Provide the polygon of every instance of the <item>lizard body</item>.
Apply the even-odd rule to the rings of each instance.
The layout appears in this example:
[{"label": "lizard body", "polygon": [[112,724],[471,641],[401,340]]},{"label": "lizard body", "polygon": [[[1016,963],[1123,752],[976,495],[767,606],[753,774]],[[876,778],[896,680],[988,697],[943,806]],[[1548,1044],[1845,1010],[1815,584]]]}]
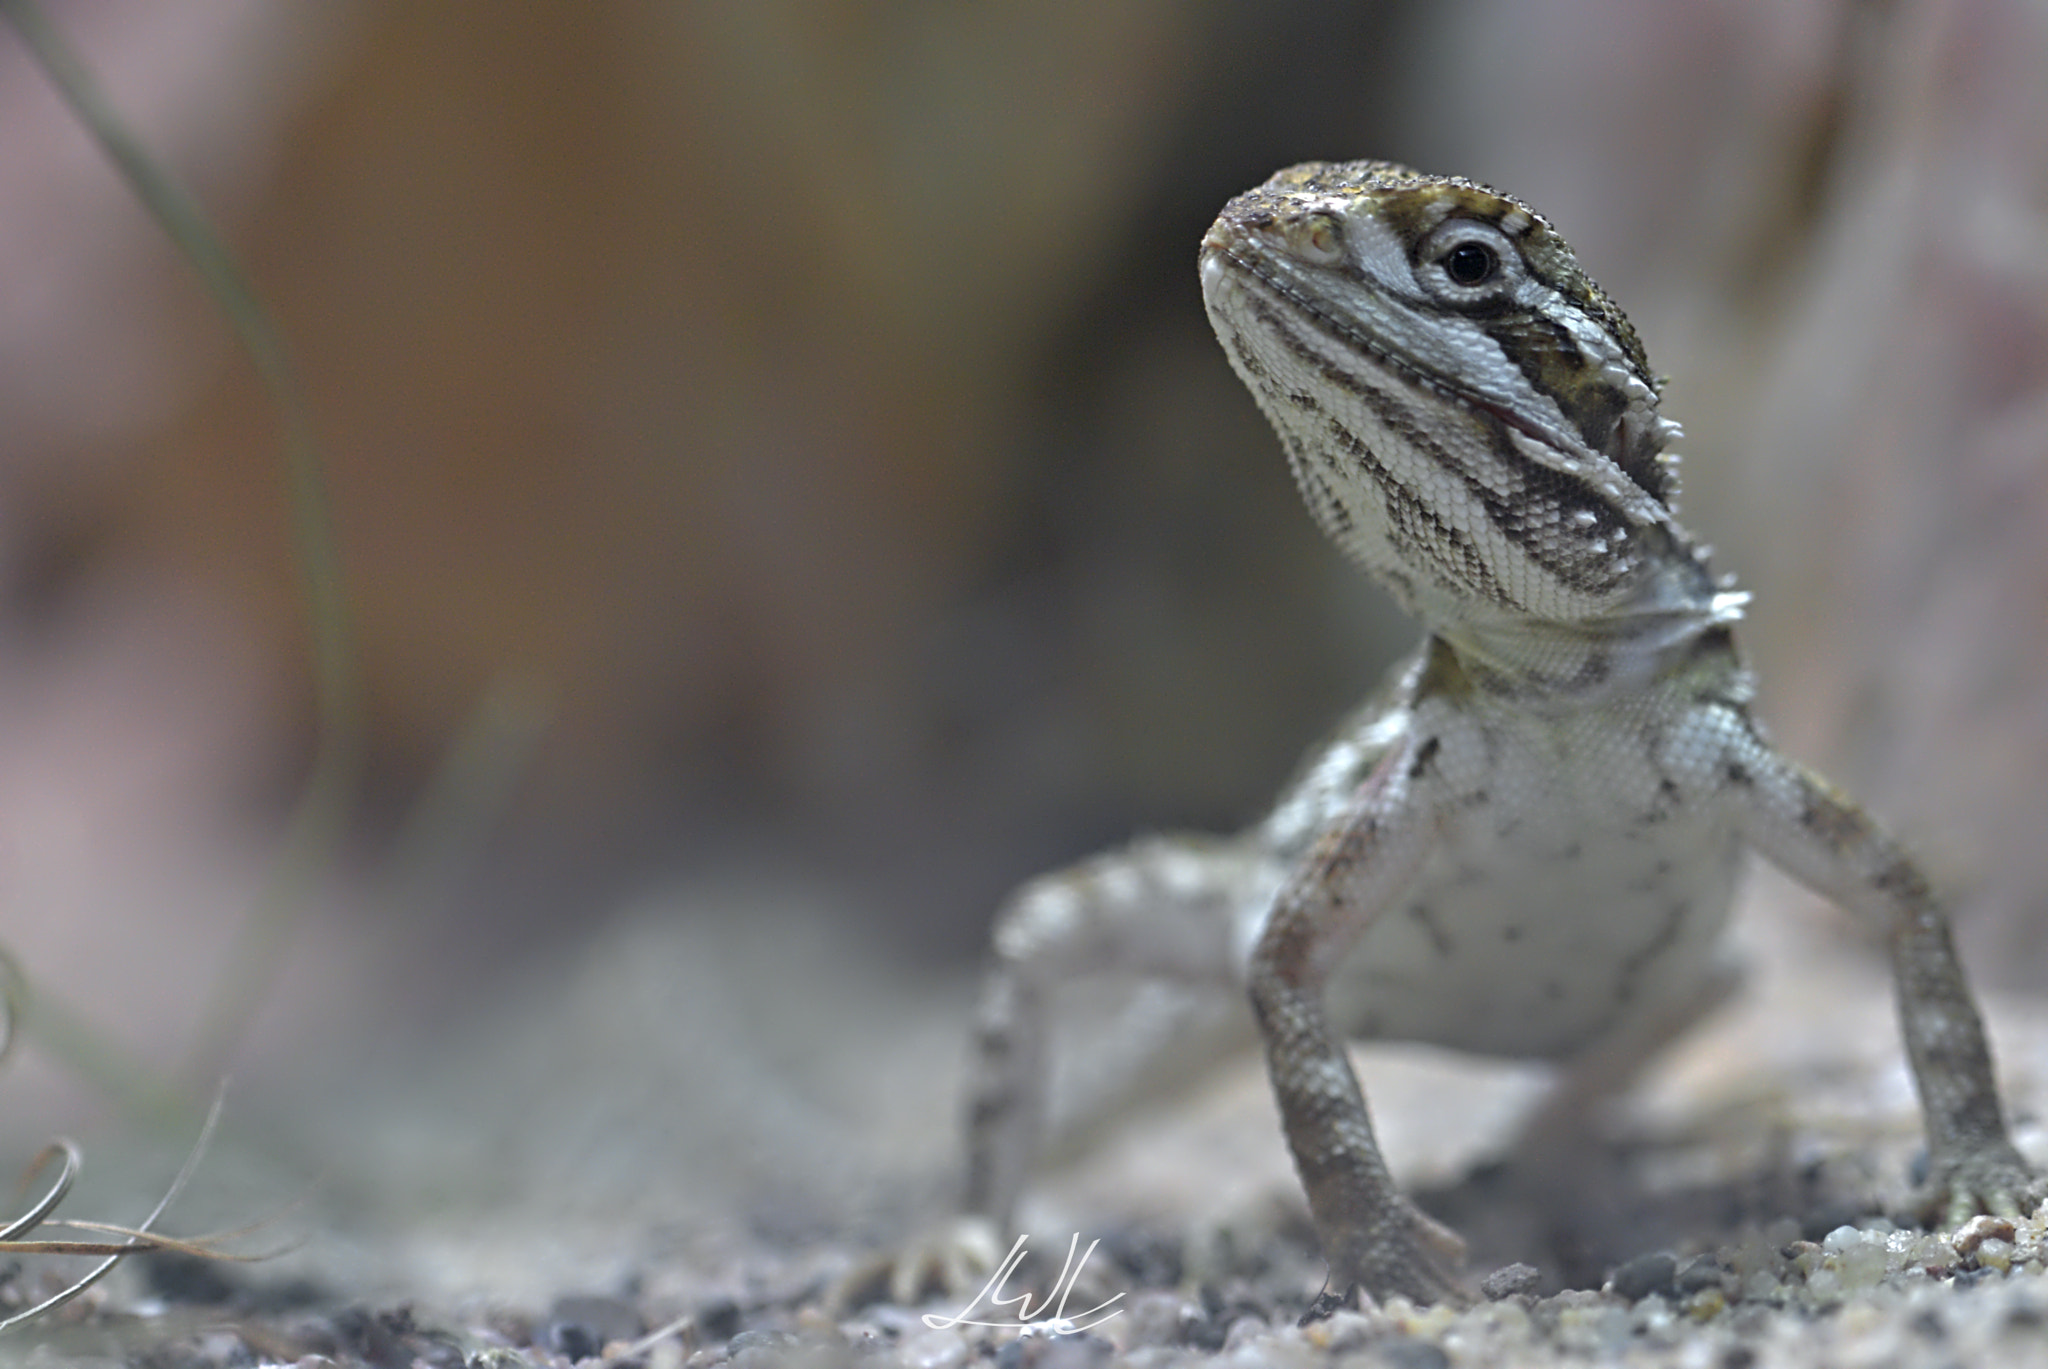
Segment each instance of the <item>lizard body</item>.
[{"label": "lizard body", "polygon": [[1233,838],[1152,838],[1025,886],[1001,914],[980,1013],[969,1125],[968,1212],[986,1223],[1007,1222],[1043,1123],[1048,994],[1074,975],[1117,972],[1236,987],[1248,993],[1283,1125],[1331,1271],[1327,1296],[1403,1294],[1420,1301],[1461,1298],[1458,1239],[1408,1203],[1385,1172],[1344,1038],[1419,1040],[1486,1054],[1558,1060],[1593,1077],[1622,1078],[1726,991],[1720,940],[1744,850],[1754,850],[1881,930],[1890,949],[1904,1038],[1926,1118],[1932,1207],[1948,1218],[2039,1203],[2045,1188],[2008,1139],[1978,1014],[1929,881],[1861,808],[1773,747],[1750,714],[1753,683],[1733,637],[1746,598],[1717,580],[1676,515],[1672,425],[1634,330],[1547,223],[1524,205],[1475,183],[1364,162],[1294,166],[1226,206],[1200,249],[1203,298],[1225,352],[1279,435],[1308,506],[1325,531],[1424,624],[1425,641],[1388,687],[1317,753],[1264,822]]}]

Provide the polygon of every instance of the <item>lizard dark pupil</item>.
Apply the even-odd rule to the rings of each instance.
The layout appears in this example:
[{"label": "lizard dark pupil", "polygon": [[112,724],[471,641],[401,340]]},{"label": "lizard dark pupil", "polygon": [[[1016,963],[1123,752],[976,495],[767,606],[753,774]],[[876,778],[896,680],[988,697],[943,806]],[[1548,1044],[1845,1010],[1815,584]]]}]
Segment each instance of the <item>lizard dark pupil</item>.
[{"label": "lizard dark pupil", "polygon": [[1461,286],[1470,287],[1482,284],[1493,277],[1499,266],[1498,256],[1491,248],[1477,243],[1466,243],[1453,248],[1443,259],[1445,269],[1452,281]]}]

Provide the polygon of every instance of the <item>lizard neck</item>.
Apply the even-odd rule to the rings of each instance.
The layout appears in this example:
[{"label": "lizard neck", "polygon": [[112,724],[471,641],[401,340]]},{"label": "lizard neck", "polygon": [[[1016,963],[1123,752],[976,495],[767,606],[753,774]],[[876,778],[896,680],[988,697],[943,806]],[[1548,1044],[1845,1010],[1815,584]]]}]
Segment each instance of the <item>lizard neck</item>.
[{"label": "lizard neck", "polygon": [[1713,634],[1725,639],[1742,616],[1749,594],[1713,580],[1702,559],[1689,555],[1668,560],[1643,579],[1636,594],[1599,616],[1570,620],[1551,620],[1514,614],[1480,612],[1427,620],[1431,639],[1453,658],[1464,678],[1487,694],[1587,703],[1649,688],[1693,661],[1701,640]]}]

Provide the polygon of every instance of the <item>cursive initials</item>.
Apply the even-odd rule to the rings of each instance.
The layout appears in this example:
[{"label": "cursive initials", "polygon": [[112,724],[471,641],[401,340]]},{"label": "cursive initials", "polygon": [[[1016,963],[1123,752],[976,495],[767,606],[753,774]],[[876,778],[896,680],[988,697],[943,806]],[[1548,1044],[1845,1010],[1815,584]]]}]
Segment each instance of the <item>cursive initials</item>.
[{"label": "cursive initials", "polygon": [[[1069,1317],[1066,1311],[1067,1300],[1099,1241],[1093,1241],[1075,1262],[1078,1233],[1072,1237],[1060,1273],[1042,1303],[1034,1311],[1028,1291],[1009,1295],[1004,1290],[1006,1282],[1026,1255],[1027,1237],[1020,1235],[987,1283],[957,1315],[926,1314],[920,1319],[931,1329],[977,1326],[1003,1328],[1030,1328],[1036,1325],[1060,1335],[1083,1332],[1120,1314],[1123,1309],[1113,1307],[1125,1296],[1120,1291],[1097,1306]],[[977,1320],[969,1315],[985,1304],[992,1310],[1008,1305],[1016,1305],[1015,1320]]]}]

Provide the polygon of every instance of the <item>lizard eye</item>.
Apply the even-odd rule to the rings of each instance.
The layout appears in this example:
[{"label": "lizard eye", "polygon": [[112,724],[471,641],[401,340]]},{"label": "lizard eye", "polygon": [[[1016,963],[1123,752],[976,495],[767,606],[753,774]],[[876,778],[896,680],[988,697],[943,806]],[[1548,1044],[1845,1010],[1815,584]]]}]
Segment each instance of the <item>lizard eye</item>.
[{"label": "lizard eye", "polygon": [[1419,244],[1414,259],[1418,284],[1429,295],[1451,308],[1482,307],[1513,292],[1522,273],[1522,259],[1513,241],[1493,224],[1468,218],[1453,218],[1442,224]]},{"label": "lizard eye", "polygon": [[1466,242],[1453,247],[1441,260],[1447,274],[1456,285],[1469,288],[1478,286],[1490,280],[1498,271],[1500,263],[1499,257],[1491,247],[1475,242]]}]

